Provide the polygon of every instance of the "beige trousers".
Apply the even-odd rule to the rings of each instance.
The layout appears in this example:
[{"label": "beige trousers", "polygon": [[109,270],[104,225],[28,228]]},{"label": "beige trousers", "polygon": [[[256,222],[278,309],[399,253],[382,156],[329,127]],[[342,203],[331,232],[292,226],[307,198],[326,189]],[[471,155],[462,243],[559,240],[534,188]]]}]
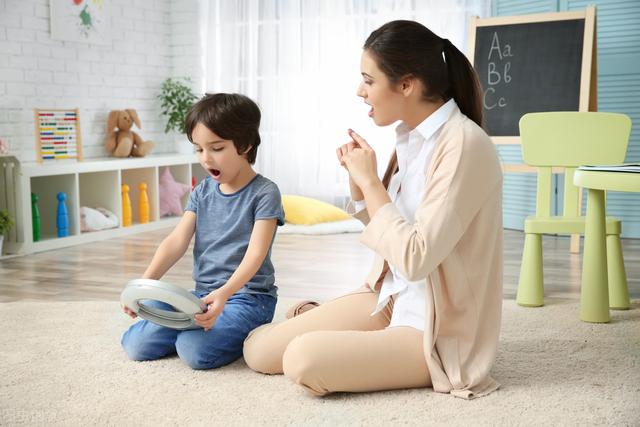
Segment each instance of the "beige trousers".
[{"label": "beige trousers", "polygon": [[249,367],[256,371],[269,374],[284,374],[313,394],[319,396],[335,392],[357,392],[426,387],[431,386],[431,379],[427,368],[423,350],[423,332],[411,327],[396,327],[384,329],[389,325],[392,308],[392,303],[375,316],[370,316],[377,304],[378,294],[370,291],[361,291],[333,300],[293,318],[280,323],[264,325],[254,330],[246,339],[244,345],[244,358]]}]

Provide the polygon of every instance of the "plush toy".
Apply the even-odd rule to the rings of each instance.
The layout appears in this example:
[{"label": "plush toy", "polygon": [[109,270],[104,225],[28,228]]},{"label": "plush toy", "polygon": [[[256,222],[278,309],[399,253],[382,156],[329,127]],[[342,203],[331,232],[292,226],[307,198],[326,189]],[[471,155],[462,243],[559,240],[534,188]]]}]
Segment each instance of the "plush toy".
[{"label": "plush toy", "polygon": [[126,109],[124,110],[115,110],[110,112],[108,116],[107,129],[107,139],[105,145],[108,152],[116,157],[142,157],[150,153],[155,145],[152,141],[144,141],[138,134],[131,130],[134,122],[139,129],[141,126],[137,113],[134,109]]},{"label": "plush toy", "polygon": [[113,213],[102,207],[91,208],[83,206],[80,208],[81,230],[82,232],[103,230],[103,229],[114,228],[118,226],[119,222],[118,217]]},{"label": "plush toy", "polygon": [[183,195],[187,194],[191,189],[190,185],[176,182],[169,168],[165,167],[159,178],[159,185],[160,189],[159,194],[159,198],[160,216],[173,215],[182,215],[183,211],[183,207],[181,199]]}]

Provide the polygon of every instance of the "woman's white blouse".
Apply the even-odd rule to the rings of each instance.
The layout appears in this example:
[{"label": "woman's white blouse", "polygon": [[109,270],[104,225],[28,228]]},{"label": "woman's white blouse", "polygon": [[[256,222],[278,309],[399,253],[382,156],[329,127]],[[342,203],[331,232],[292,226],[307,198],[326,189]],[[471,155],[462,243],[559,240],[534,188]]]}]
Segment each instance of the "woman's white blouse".
[{"label": "woman's white blouse", "polygon": [[[441,128],[450,116],[454,109],[455,101],[451,99],[433,113],[413,130],[409,130],[406,125],[400,124],[396,129],[397,140],[396,145],[396,150],[398,161],[398,171],[391,179],[388,190],[389,196],[407,222],[413,224],[415,220],[415,213],[420,204],[426,185],[426,174]],[[424,331],[425,317],[425,302],[426,281],[422,280],[412,282],[407,279],[390,264],[390,269],[383,281],[381,288],[377,306],[372,315],[376,314],[384,308],[393,296],[394,302],[392,317],[388,327],[409,326]],[[355,211],[360,211],[366,207],[365,202],[354,202]]]}]

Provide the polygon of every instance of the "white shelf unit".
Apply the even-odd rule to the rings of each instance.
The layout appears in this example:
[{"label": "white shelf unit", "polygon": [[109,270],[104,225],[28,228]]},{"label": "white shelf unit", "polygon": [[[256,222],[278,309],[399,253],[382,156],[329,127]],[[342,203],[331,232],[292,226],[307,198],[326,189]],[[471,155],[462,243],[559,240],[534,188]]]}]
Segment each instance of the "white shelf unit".
[{"label": "white shelf unit", "polygon": [[[119,159],[115,158],[88,160],[78,162],[32,163],[21,163],[12,158],[13,166],[6,168],[13,171],[12,177],[5,172],[3,182],[4,194],[9,195],[13,192],[14,206],[10,213],[15,219],[16,227],[5,241],[4,255],[26,254],[43,251],[173,226],[179,221],[180,217],[159,217],[159,177],[163,167],[169,167],[175,180],[190,185],[194,176],[197,183],[207,175],[192,154],[168,154],[136,158]],[[82,232],[80,224],[80,206],[96,207],[101,206],[113,212],[119,219],[119,227],[100,231]],[[65,192],[70,234],[66,237],[57,237],[56,219],[58,202],[56,196],[58,192]],[[140,224],[139,219],[139,192],[138,185],[142,182],[146,183],[150,210],[149,222]],[[122,227],[122,203],[121,184],[128,184],[132,211],[132,226]],[[38,206],[41,222],[41,237],[39,241],[33,242],[31,192],[39,195]],[[187,203],[189,195],[182,197],[183,207]]]}]

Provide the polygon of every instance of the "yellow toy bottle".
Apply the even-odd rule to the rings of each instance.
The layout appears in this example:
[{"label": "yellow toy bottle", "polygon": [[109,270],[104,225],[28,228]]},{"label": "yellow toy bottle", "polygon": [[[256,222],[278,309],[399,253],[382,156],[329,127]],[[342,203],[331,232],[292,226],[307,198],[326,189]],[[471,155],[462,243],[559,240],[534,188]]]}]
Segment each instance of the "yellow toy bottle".
[{"label": "yellow toy bottle", "polygon": [[149,202],[147,192],[147,183],[142,182],[138,185],[139,191],[139,223],[149,223]]},{"label": "yellow toy bottle", "polygon": [[129,186],[123,183],[121,187],[122,191],[122,226],[125,227],[132,225],[132,213],[131,202],[129,196]]}]

